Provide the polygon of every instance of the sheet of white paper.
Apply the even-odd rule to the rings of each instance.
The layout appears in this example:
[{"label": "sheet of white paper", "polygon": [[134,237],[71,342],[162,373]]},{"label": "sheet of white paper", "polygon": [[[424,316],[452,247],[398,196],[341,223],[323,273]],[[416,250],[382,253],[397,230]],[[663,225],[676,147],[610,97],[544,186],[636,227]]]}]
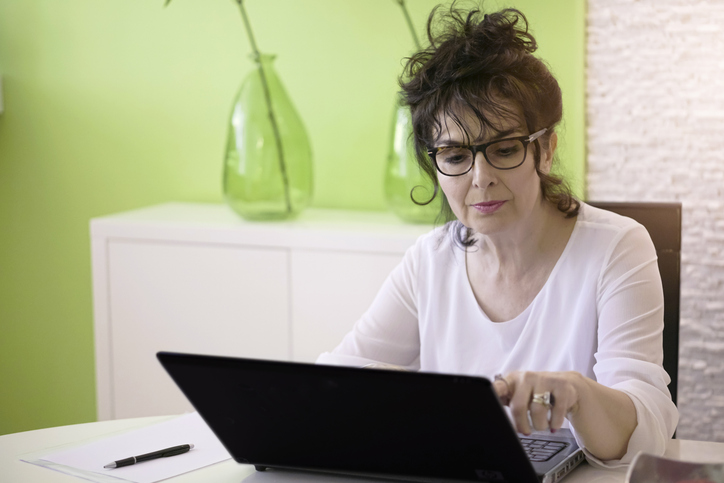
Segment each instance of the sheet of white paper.
[{"label": "sheet of white paper", "polygon": [[[198,413],[194,412],[174,419],[70,449],[44,455],[42,459],[67,466],[115,477],[138,483],[152,483],[219,462],[230,458],[229,454]],[[193,444],[195,448],[184,454],[145,462],[130,466],[105,470],[104,465],[122,459],[182,444]]]}]

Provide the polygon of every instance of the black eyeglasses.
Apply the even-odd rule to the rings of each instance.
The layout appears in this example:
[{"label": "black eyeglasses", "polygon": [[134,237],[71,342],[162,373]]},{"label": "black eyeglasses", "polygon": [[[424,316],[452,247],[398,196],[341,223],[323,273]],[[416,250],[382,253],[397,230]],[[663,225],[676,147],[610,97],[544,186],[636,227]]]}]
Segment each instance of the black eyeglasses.
[{"label": "black eyeglasses", "polygon": [[473,167],[477,153],[482,152],[487,162],[496,169],[507,170],[513,169],[523,164],[526,158],[528,145],[544,134],[549,129],[545,128],[530,135],[508,138],[478,145],[442,146],[428,149],[428,153],[439,172],[447,176],[460,176],[469,172]]}]

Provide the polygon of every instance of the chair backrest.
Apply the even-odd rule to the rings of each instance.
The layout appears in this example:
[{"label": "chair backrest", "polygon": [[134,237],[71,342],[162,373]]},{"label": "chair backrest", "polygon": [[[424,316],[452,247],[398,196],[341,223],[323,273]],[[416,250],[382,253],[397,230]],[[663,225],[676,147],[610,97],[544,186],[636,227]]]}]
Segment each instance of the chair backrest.
[{"label": "chair backrest", "polygon": [[682,208],[680,202],[663,203],[643,202],[587,202],[587,204],[614,212],[633,219],[645,227],[650,234],[658,256],[658,264],[662,280],[664,296],[663,366],[671,378],[669,388],[674,404],[677,401],[679,346],[680,290],[681,228],[682,224],[681,219]]}]

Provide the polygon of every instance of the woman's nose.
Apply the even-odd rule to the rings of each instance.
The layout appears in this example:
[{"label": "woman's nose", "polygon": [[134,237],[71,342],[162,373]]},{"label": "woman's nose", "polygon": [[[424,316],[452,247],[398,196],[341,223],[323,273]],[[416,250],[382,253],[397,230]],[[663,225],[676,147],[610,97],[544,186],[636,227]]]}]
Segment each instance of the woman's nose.
[{"label": "woman's nose", "polygon": [[485,188],[497,183],[497,170],[490,165],[485,158],[483,152],[476,152],[475,161],[471,171],[473,176],[473,186],[480,188]]}]

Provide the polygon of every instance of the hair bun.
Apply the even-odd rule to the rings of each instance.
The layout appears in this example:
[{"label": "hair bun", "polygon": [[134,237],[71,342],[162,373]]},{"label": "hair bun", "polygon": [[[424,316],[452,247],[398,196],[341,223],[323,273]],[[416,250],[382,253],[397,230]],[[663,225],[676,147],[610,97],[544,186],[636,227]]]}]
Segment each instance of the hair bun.
[{"label": "hair bun", "polygon": [[492,14],[484,14],[482,21],[476,22],[480,12],[476,9],[468,14],[465,24],[465,30],[472,29],[470,38],[480,49],[497,52],[508,50],[517,51],[521,54],[531,54],[537,49],[537,44],[534,38],[528,31],[528,22],[523,13],[515,9],[506,9]]}]

